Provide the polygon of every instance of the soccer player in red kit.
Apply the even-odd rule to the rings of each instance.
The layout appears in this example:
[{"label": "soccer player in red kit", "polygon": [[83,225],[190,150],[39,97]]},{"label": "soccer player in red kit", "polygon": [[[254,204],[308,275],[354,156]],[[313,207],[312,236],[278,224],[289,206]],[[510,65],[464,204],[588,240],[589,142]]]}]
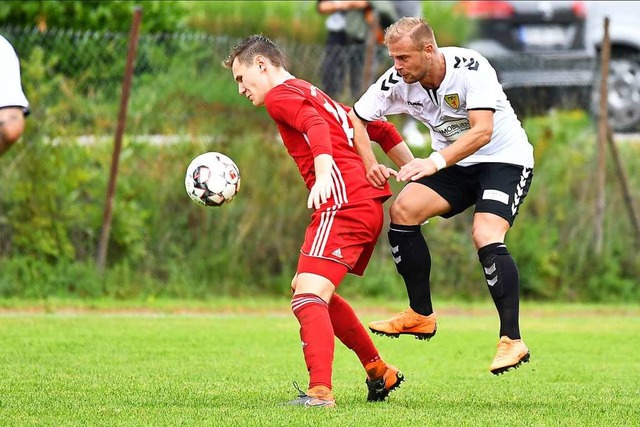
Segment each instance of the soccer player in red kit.
[{"label": "soccer player in red kit", "polygon": [[[293,293],[291,308],[299,323],[304,358],[309,374],[309,384],[306,392],[300,390],[300,397],[288,403],[295,405],[334,407],[335,400],[332,390],[332,368],[334,353],[334,335],[357,355],[367,374],[368,401],[381,401],[404,380],[403,373],[383,360],[367,332],[348,302],[334,292],[348,272],[362,276],[383,226],[383,204],[391,195],[389,187],[375,188],[366,179],[364,164],[352,145],[353,127],[347,115],[349,108],[333,100],[310,83],[296,78],[286,70],[283,53],[272,41],[262,35],[251,35],[234,47],[223,65],[232,71],[240,93],[258,107],[264,105],[277,126],[287,151],[295,161],[309,191],[307,205],[313,212],[300,253],[296,273],[291,284]],[[368,125],[367,132],[372,140],[378,142],[390,158],[398,165],[406,164],[412,157],[408,148],[391,123],[376,121]]]}]

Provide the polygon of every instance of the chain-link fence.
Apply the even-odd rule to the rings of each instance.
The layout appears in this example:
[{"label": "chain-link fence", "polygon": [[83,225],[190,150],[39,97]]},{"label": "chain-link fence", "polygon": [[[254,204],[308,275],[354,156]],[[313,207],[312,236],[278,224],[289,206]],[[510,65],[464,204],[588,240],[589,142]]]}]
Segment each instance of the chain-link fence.
[{"label": "chain-link fence", "polygon": [[[255,122],[257,126],[263,126],[262,115],[237,94],[237,88],[230,74],[220,65],[230,49],[239,39],[221,35],[209,35],[201,33],[174,33],[170,34],[142,34],[139,41],[126,132],[130,135],[162,134],[167,135],[184,134],[211,135],[235,125],[228,119],[231,112],[240,111],[241,126],[245,128]],[[0,31],[14,45],[21,59],[25,91],[31,103],[35,119],[49,138],[84,135],[111,135],[117,118],[128,45],[128,34],[90,31],[83,32],[54,29],[42,30],[4,26]],[[576,61],[570,58],[543,59],[528,55],[496,59],[493,64],[512,103],[519,113],[540,113],[551,107],[591,109],[593,84],[597,82],[597,62],[594,57]],[[290,72],[322,87],[322,65],[326,58],[325,46],[321,43],[311,44],[288,39],[276,40],[285,54]],[[374,79],[391,64],[384,47],[378,45],[371,55],[374,71],[362,72]],[[349,61],[361,47],[348,47],[329,58],[336,63]],[[347,82],[342,95],[335,97],[346,104],[354,101]]]},{"label": "chain-link fence", "polygon": [[[14,46],[20,58],[25,92],[31,104],[33,116],[42,129],[46,129],[50,138],[69,136],[112,134],[117,117],[128,46],[128,34],[90,31],[84,32],[54,29],[42,30],[0,26],[0,31]],[[176,33],[170,34],[140,35],[130,98],[127,134],[212,134],[229,119],[228,112],[239,110],[245,115],[258,114],[237,92],[237,87],[230,74],[221,64],[230,49],[240,39],[196,33]],[[320,44],[301,44],[291,40],[275,40],[285,53],[290,71],[298,77],[315,82],[321,81],[321,63],[324,58],[324,46]],[[346,61],[352,53],[346,49],[335,61]],[[226,114],[224,120],[218,119]]]}]

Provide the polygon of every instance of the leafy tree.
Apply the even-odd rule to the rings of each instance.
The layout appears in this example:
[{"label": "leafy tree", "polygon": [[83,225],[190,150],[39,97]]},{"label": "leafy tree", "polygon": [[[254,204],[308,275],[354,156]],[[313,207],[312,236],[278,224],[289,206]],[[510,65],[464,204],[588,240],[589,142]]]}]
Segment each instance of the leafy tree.
[{"label": "leafy tree", "polygon": [[177,1],[77,1],[60,1],[35,0],[31,1],[0,1],[0,22],[19,27],[38,27],[42,32],[48,28],[58,28],[118,32],[127,32],[130,27],[133,8],[137,5],[142,6],[143,14],[142,32],[153,33],[171,32],[184,29],[184,24],[186,13],[183,2]]}]

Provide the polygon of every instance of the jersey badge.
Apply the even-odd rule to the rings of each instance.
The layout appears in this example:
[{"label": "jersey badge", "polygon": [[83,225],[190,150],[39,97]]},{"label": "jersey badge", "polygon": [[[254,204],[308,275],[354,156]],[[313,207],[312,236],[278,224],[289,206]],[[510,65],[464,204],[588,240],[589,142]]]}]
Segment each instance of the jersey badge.
[{"label": "jersey badge", "polygon": [[444,95],[444,99],[445,101],[452,109],[457,110],[460,108],[460,104],[459,95],[456,93],[452,94],[448,94]]}]

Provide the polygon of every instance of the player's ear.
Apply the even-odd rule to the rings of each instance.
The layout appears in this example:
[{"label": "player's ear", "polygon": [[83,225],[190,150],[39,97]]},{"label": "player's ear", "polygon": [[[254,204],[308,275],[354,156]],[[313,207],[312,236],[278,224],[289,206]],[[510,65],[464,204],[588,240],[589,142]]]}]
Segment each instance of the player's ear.
[{"label": "player's ear", "polygon": [[434,53],[435,49],[435,47],[433,43],[425,43],[423,51],[430,55]]}]

